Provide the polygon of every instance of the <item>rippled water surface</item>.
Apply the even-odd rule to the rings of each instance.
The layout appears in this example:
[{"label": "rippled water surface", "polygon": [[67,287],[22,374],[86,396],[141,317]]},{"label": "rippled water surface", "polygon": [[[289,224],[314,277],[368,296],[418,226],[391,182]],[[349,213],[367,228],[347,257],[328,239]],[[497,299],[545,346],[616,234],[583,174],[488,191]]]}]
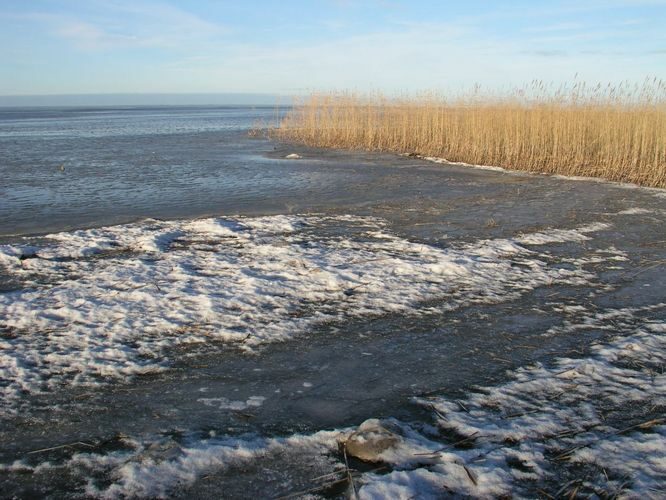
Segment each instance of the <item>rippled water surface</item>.
[{"label": "rippled water surface", "polygon": [[210,108],[188,107],[152,108],[88,109],[0,109],[0,234],[27,233],[85,225],[95,225],[149,216],[183,216],[217,211],[250,205],[256,197],[269,198],[274,191],[290,192],[306,189],[318,180],[309,172],[287,172],[288,166],[277,166],[260,156],[270,147],[265,141],[249,140],[247,130],[254,125],[275,120],[276,110],[272,108],[218,107]]}]

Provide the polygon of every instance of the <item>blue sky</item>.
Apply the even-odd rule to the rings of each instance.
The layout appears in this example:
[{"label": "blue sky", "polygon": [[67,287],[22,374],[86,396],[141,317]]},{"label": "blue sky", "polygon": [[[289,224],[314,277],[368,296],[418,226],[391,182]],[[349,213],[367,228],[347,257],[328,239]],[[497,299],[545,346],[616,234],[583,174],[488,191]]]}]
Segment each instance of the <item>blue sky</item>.
[{"label": "blue sky", "polygon": [[635,80],[650,76],[666,78],[666,0],[497,1],[303,0],[292,1],[212,0],[1,0],[0,11],[0,95],[108,93],[200,93],[233,92],[296,94],[316,90],[340,89],[397,91],[450,90],[479,83],[487,87],[504,87],[540,79],[555,83],[573,80],[575,75],[589,82]]}]

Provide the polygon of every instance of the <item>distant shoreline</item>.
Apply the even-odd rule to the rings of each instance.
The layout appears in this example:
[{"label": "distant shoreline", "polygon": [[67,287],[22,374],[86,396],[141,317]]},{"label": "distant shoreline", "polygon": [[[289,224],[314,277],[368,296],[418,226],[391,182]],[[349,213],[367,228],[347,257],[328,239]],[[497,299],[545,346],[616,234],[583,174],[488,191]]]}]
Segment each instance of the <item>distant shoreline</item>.
[{"label": "distant shoreline", "polygon": [[220,105],[227,106],[235,105],[240,106],[262,106],[291,105],[294,96],[287,95],[254,93],[206,93],[196,94],[160,93],[156,94],[144,93],[129,94],[117,93],[115,94],[64,94],[42,95],[0,95],[0,108],[15,108],[73,106],[90,106],[94,107],[117,106],[216,106]]}]

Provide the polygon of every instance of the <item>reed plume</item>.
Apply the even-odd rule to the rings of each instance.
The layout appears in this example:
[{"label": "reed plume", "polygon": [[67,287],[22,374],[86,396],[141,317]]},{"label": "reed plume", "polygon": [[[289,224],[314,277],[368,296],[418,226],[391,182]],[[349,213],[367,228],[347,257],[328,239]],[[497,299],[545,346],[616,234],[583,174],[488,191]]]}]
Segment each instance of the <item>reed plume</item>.
[{"label": "reed plume", "polygon": [[486,92],[477,86],[470,92],[451,97],[432,92],[391,98],[381,94],[360,94],[348,92],[311,95],[294,106],[274,132],[279,137],[313,146],[411,153],[445,158],[450,161],[496,166],[530,172],[592,177],[656,187],[666,187],[666,81],[650,79],[641,84],[600,85],[590,86],[582,82],[555,87],[538,80],[507,93]]}]

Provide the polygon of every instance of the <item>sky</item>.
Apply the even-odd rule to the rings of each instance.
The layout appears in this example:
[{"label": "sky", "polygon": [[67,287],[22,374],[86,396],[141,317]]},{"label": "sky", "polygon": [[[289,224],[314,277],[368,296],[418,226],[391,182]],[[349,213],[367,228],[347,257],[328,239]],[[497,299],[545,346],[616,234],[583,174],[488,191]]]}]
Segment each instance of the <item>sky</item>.
[{"label": "sky", "polygon": [[478,85],[495,89],[509,87],[538,79],[557,84],[577,79],[592,82],[614,82],[654,77],[666,79],[666,0],[457,1],[433,0],[232,0],[0,0],[0,95],[104,94],[263,93],[287,95],[333,90],[404,92],[453,90]]}]

